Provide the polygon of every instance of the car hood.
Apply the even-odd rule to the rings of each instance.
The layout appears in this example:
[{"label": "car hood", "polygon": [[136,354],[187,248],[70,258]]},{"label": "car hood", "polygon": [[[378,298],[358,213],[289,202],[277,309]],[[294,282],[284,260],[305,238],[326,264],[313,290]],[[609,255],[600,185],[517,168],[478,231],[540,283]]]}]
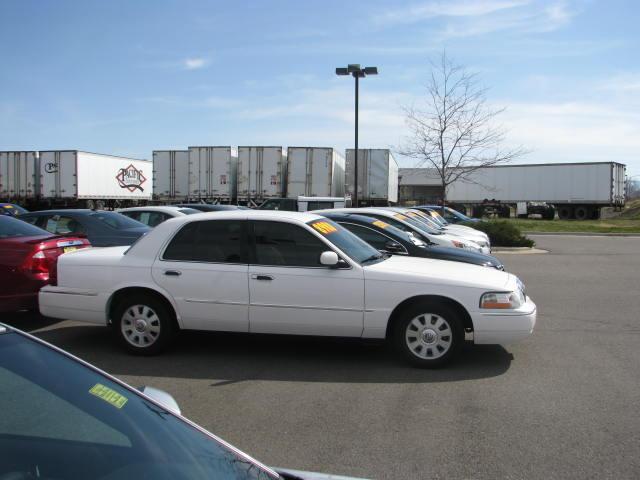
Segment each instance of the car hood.
[{"label": "car hood", "polygon": [[479,265],[486,265],[494,267],[498,267],[502,265],[502,262],[493,256],[467,250],[463,249],[439,246],[429,246],[425,248],[427,253],[430,252],[459,261],[464,261]]},{"label": "car hood", "polygon": [[366,480],[360,477],[353,477],[320,473],[295,470],[278,468],[273,468],[277,473],[286,480]]},{"label": "car hood", "polygon": [[365,266],[365,279],[404,282],[422,282],[482,288],[487,289],[504,290],[515,289],[517,280],[515,276],[499,270],[472,264],[425,258],[394,255],[375,264]]}]

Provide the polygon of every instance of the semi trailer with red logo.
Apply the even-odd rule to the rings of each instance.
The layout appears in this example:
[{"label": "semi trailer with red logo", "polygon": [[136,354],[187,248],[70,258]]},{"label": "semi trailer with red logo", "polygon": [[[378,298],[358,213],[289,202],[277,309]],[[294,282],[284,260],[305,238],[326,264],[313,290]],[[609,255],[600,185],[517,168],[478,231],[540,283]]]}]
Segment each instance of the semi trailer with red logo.
[{"label": "semi trailer with red logo", "polygon": [[129,206],[150,200],[152,196],[153,186],[153,170],[151,161],[118,156],[93,153],[76,150],[49,150],[47,151],[13,152],[0,152],[0,201],[17,203],[30,210],[59,207],[111,208]]}]

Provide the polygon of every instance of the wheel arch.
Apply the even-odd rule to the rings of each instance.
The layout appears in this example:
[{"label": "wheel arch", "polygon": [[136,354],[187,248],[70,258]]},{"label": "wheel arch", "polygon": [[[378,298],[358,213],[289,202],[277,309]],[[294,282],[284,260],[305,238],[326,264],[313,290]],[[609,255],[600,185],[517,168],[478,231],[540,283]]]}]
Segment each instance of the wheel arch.
[{"label": "wheel arch", "polygon": [[174,304],[168,297],[167,295],[153,288],[142,286],[126,286],[118,289],[112,293],[106,305],[106,316],[108,324],[111,320],[113,310],[118,303],[119,300],[126,297],[141,294],[152,295],[162,301],[172,314],[178,328],[181,328],[181,324],[180,319]]},{"label": "wheel arch", "polygon": [[444,304],[454,309],[460,314],[464,327],[465,331],[473,331],[474,329],[471,317],[465,307],[460,303],[452,298],[440,295],[417,295],[404,300],[394,308],[390,315],[387,325],[385,338],[390,339],[393,332],[393,327],[395,323],[406,309],[418,303]]}]

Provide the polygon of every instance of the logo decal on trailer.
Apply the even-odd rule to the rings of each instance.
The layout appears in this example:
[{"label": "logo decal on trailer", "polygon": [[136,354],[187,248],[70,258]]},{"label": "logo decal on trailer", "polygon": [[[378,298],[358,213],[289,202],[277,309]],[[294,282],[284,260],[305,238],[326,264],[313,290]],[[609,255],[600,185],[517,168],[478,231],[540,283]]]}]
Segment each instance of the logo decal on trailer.
[{"label": "logo decal on trailer", "polygon": [[132,192],[139,190],[144,193],[142,186],[147,180],[145,176],[143,175],[142,170],[137,169],[132,163],[128,167],[120,169],[118,173],[115,178],[118,182],[119,186],[124,189],[125,188]]}]

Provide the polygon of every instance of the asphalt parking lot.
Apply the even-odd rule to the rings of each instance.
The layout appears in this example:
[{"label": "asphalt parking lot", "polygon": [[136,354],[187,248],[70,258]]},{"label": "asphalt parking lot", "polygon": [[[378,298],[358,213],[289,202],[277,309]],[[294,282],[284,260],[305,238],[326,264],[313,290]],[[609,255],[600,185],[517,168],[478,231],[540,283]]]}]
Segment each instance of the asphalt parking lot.
[{"label": "asphalt parking lot", "polygon": [[534,236],[539,247],[550,251],[545,255],[501,255],[508,270],[520,276],[539,309],[538,325],[531,339],[512,346],[468,347],[456,363],[443,371],[422,371],[400,364],[386,348],[352,341],[195,333],[184,334],[172,352],[156,358],[135,358],[120,352],[103,328],[20,315],[2,318],[91,362],[135,386],[152,385],[172,393],[187,416],[269,465],[374,478],[450,479],[485,478],[640,478],[640,238],[614,237]]}]

